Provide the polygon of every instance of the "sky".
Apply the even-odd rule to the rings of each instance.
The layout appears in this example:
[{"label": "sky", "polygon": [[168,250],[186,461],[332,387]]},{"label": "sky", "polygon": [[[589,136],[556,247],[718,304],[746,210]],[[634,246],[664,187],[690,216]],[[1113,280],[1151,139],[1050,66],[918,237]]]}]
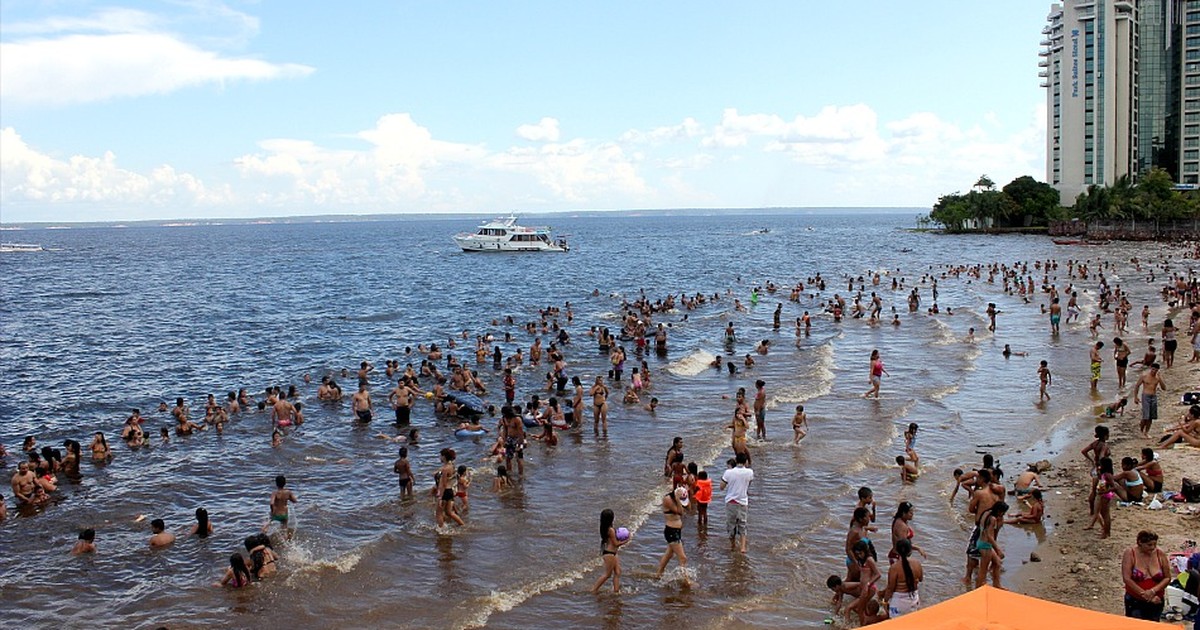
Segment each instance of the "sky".
[{"label": "sky", "polygon": [[1002,185],[1023,174],[1045,179],[1045,91],[1039,86],[1037,53],[1050,4],[1041,0],[896,2],[892,0],[744,2],[680,1],[363,1],[359,2],[178,0],[110,3],[79,0],[5,0],[0,6],[0,222],[237,218],[340,214],[545,212],[622,209],[794,207],[929,207],[943,194],[968,190],[983,173]]}]

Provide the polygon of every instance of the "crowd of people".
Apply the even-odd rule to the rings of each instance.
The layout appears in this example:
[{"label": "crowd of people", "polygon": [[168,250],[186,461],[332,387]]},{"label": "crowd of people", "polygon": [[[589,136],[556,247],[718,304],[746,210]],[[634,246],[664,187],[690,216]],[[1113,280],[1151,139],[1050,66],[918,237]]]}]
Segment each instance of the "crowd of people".
[{"label": "crowd of people", "polygon": [[[386,398],[370,391],[381,375],[369,361],[360,362],[349,407],[354,423],[373,423],[377,404],[390,407],[399,435],[378,434],[389,443],[401,443],[394,467],[402,499],[412,499],[419,474],[407,453],[421,438],[412,423],[414,409],[425,400],[450,436],[488,436],[493,492],[503,492],[525,476],[525,451],[533,441],[555,449],[558,431],[582,431],[590,415],[593,435],[607,436],[610,406],[617,400],[633,412],[655,414],[662,392],[646,359],[651,352],[666,356],[671,325],[661,315],[683,316],[708,304],[732,301],[735,312],[747,309],[731,292],[624,301],[617,333],[597,324],[573,339],[567,328],[575,322],[571,303],[540,310],[537,319],[519,325],[510,315],[503,322],[510,332],[477,334],[471,349],[469,330],[448,337],[445,349],[435,344],[404,348],[403,358],[385,360]],[[753,418],[755,440],[768,440],[766,380],[755,379],[753,396],[738,388],[729,424],[731,454],[716,486],[702,463],[685,461],[682,437],[674,440],[664,460],[661,508],[665,546],[654,576],[661,578],[674,560],[683,586],[691,583],[683,533],[685,518],[706,527],[715,491],[719,491],[731,553],[749,554],[748,507],[755,474],[748,438]],[[850,518],[843,554],[845,573],[828,577],[835,607],[865,624],[919,609],[925,552],[916,542],[911,524],[917,508],[909,501],[898,501],[889,527],[888,566],[881,568],[871,536],[877,532],[875,493],[863,486]],[[988,454],[977,469],[955,469],[951,503],[961,489],[969,498],[966,509],[974,525],[966,544],[964,583],[979,586],[989,581],[999,587],[1005,557],[1001,534],[1005,525],[1039,525],[1047,510],[1036,468],[1009,478]],[[1089,329],[1094,338],[1103,326],[1102,315],[1111,315],[1114,333],[1128,335],[1133,304],[1119,286],[1110,287],[1104,275],[1109,263],[1066,261],[1066,287],[1054,282],[1061,265],[1055,260],[1026,263],[948,267],[939,279],[966,277],[996,285],[1030,305],[1039,300],[1035,275],[1041,275],[1040,292],[1050,335],[1062,335],[1060,296],[1067,296],[1067,322],[1080,318],[1079,285],[1095,283],[1099,306]],[[1125,393],[1129,368],[1141,367],[1130,393],[1107,407],[1107,415],[1123,415],[1129,402],[1140,410],[1142,434],[1150,438],[1164,381],[1160,370],[1173,366],[1180,334],[1190,335],[1193,362],[1200,361],[1200,280],[1175,274],[1161,296],[1171,309],[1189,310],[1187,327],[1177,327],[1167,318],[1159,327],[1161,358],[1152,343],[1141,361],[1128,361],[1133,351],[1121,336],[1112,341],[1118,390]],[[305,420],[301,389],[313,382],[305,373],[302,386],[268,386],[259,402],[242,389],[226,394],[223,404],[209,393],[203,418],[194,421],[185,397],[158,406],[175,424],[157,432],[160,442],[211,430],[222,435],[226,424],[253,410],[269,416],[272,445],[281,445]],[[1088,510],[1101,538],[1109,535],[1113,501],[1139,501],[1162,490],[1164,474],[1151,447],[1116,461],[1107,444],[1107,429],[1101,425],[1083,454],[1094,464]],[[268,524],[244,540],[245,553],[232,553],[219,585],[240,588],[271,575],[279,559],[272,547],[290,538],[288,505],[298,500],[281,474],[270,497]],[[790,300],[819,299],[823,313],[835,323],[847,318],[900,326],[899,314],[885,317],[880,275],[847,279],[848,297],[820,298],[828,280],[817,275],[789,287],[754,287],[751,305],[765,296],[788,291]],[[56,492],[58,475],[79,476],[81,442],[64,440],[65,453],[27,436],[11,487],[17,507],[35,512]],[[437,527],[465,526],[474,473],[450,447],[441,449],[429,492]],[[603,573],[591,588],[595,593],[611,580],[613,592],[621,592],[619,551],[634,539],[608,508],[599,515]],[[1149,615],[1162,590],[1148,581],[1141,537],[1128,563],[1137,569],[1134,613]],[[583,373],[571,373],[567,349],[590,344],[605,356],[607,370],[585,388]],[[921,473],[917,423],[909,423],[896,461],[901,482],[914,483]],[[1192,405],[1186,417],[1164,433],[1159,443],[1200,445],[1200,405]],[[134,409],[121,427],[120,440],[133,450],[150,445],[141,409]],[[338,380],[352,378],[349,368],[322,376],[315,395],[318,401],[339,405],[345,398]],[[868,359],[865,398],[879,399],[888,370],[878,349]],[[927,274],[919,280],[931,300],[927,314],[953,316],[953,308],[938,306],[938,275]],[[176,538],[160,517],[150,520],[150,548],[169,548]],[[801,444],[810,431],[805,404],[799,404],[791,418],[792,444]],[[893,275],[892,290],[905,294],[909,313],[921,312],[923,293]],[[1096,340],[1089,353],[1093,390],[1102,379],[1105,344]],[[89,446],[93,459],[106,460],[114,456],[104,433],[96,431]],[[1055,382],[1044,359],[1037,370],[1039,399],[1048,399]],[[204,508],[199,508],[187,536],[209,536],[214,529]],[[82,530],[72,554],[97,553],[96,530]],[[743,371],[771,350],[770,340],[763,339],[742,360]],[[797,337],[811,335],[813,319],[807,311],[794,322]],[[1004,313],[989,303],[986,313],[989,333],[999,336],[997,318]],[[731,320],[722,331],[728,357],[739,337]],[[738,375],[740,367],[718,355],[711,366]],[[453,354],[460,346],[477,360],[474,368]],[[1148,305],[1141,309],[1142,333],[1151,332]],[[510,329],[533,338],[527,352]],[[264,535],[271,523],[279,524],[281,540]],[[494,391],[504,399],[498,407],[482,400]],[[773,312],[772,327],[781,328],[781,302]],[[1025,355],[1005,344],[1004,357]],[[506,356],[501,347],[517,348]],[[6,513],[0,496],[0,519]]]}]

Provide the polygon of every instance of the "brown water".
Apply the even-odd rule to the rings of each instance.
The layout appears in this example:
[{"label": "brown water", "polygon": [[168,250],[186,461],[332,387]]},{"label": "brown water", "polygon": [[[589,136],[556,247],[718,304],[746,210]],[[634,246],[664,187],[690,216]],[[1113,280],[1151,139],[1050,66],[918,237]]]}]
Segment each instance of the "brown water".
[{"label": "brown water", "polygon": [[[1117,393],[1110,360],[1098,396],[1087,393],[1087,326],[1073,323],[1053,338],[1039,309],[983,279],[942,277],[946,264],[1026,261],[1039,284],[1033,261],[1057,258],[1062,288],[1067,258],[1150,259],[1161,253],[1152,243],[1079,249],[1032,237],[947,237],[903,232],[908,215],[809,215],[562,219],[577,246],[566,256],[469,256],[453,250],[447,236],[468,226],[446,221],[41,231],[33,239],[61,251],[0,259],[4,280],[0,315],[0,438],[14,452],[26,433],[47,445],[105,430],[117,456],[106,464],[83,463],[83,479],[64,483],[50,507],[0,523],[0,617],[22,625],[87,626],[356,627],[762,626],[817,625],[830,614],[825,577],[843,571],[842,545],[858,486],[875,488],[884,553],[891,512],[902,499],[916,504],[916,542],[929,553],[921,598],[929,604],[959,594],[969,520],[947,501],[951,470],[993,452],[1010,473],[1058,448],[1054,437]],[[499,495],[489,492],[492,467],[482,458],[490,442],[459,441],[423,400],[412,417],[424,437],[411,456],[419,480],[416,500],[400,501],[391,469],[396,447],[373,436],[389,427],[383,373],[372,379],[378,412],[369,429],[351,423],[348,405],[320,404],[300,377],[403,356],[403,346],[442,340],[463,329],[515,335],[504,355],[533,341],[519,326],[490,325],[494,317],[536,320],[538,307],[573,303],[568,373],[589,383],[608,366],[584,333],[593,325],[616,327],[621,302],[641,290],[653,299],[673,292],[733,293],[712,305],[658,316],[672,325],[670,355],[648,358],[661,407],[655,417],[613,400],[608,438],[585,431],[563,432],[555,449],[531,442],[522,483]],[[756,479],[751,490],[749,555],[730,553],[718,490],[707,533],[685,518],[684,539],[693,586],[685,589],[674,565],[662,581],[652,576],[662,550],[661,462],[673,436],[685,438],[685,455],[718,479],[728,456],[732,393],[760,378],[768,382],[768,442],[751,441]],[[271,449],[267,416],[243,412],[220,437],[207,433],[132,452],[116,439],[128,408],[186,396],[195,414],[206,392],[298,384],[308,423]],[[280,575],[241,592],[213,588],[231,552],[264,521],[273,476],[284,473],[301,501],[293,509],[297,536],[281,550]],[[436,530],[428,491],[441,447],[452,446],[476,474],[466,528]],[[850,319],[835,325],[819,305],[835,293],[848,296],[846,277],[886,270],[878,292],[902,317],[899,329]],[[599,571],[597,516],[606,507],[636,534],[621,553],[623,593],[587,594]],[[1133,316],[1131,343],[1139,356],[1166,310],[1150,283],[1126,261],[1105,274],[1155,312],[1147,332]],[[208,508],[217,532],[207,540],[183,538],[167,551],[149,552],[143,514],[185,531],[196,506]],[[732,310],[732,296],[749,306],[751,286],[772,280],[785,286],[819,272],[829,281],[826,292],[796,304],[769,293],[745,314]],[[734,320],[742,338],[731,350],[741,357],[761,338],[772,339],[772,352],[735,377],[704,366],[724,348],[721,330]],[[906,423],[919,422],[923,474],[916,484],[900,485],[894,462]],[[863,401],[869,352],[880,348],[889,372],[880,401]],[[1001,536],[1013,564],[1043,533],[1006,527]],[[790,444],[790,410],[801,401],[809,411],[811,434],[798,448]],[[77,559],[65,555],[80,528],[95,527],[100,554]],[[1037,361],[1045,358],[1055,373],[1052,401],[1037,404]],[[520,376],[519,396],[538,392],[545,373],[525,367]],[[813,335],[798,342],[790,323],[805,309],[814,315]],[[1096,309],[1093,278],[1077,282],[1085,320]],[[923,274],[938,276],[939,304],[956,315],[927,316],[932,287]],[[996,335],[986,333],[986,303],[1002,309]],[[914,285],[921,291],[922,312],[909,314],[904,299]],[[482,378],[500,392],[490,361],[477,367]],[[783,329],[771,330],[771,311],[783,300]],[[1031,356],[1006,359],[999,352],[1006,342]],[[169,424],[165,414],[149,413],[148,430]],[[903,291],[889,288],[895,275],[905,278]],[[1111,339],[1111,316],[1101,338]]]}]

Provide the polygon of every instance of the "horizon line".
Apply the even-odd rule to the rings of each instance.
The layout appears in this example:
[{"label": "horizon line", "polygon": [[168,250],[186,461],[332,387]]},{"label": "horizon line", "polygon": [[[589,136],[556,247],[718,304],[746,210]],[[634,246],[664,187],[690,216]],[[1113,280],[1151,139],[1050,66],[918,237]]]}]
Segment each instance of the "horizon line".
[{"label": "horizon line", "polygon": [[[423,220],[459,220],[471,218],[491,218],[497,216],[495,212],[449,212],[415,213],[340,213],[242,217],[177,217],[138,219],[66,220],[18,221],[4,224],[3,231],[13,231],[23,229],[44,229],[58,226],[85,227],[151,226],[167,226],[178,227],[226,224],[311,223],[318,222],[359,222],[414,219]],[[632,216],[689,216],[719,214],[781,214],[794,211],[829,213],[863,211],[877,211],[890,214],[905,211],[928,211],[925,207],[907,206],[769,206],[763,207],[709,208],[663,208],[584,210],[579,209],[531,212],[508,211],[500,214],[514,214],[525,217],[562,216],[581,217],[603,215]]]}]

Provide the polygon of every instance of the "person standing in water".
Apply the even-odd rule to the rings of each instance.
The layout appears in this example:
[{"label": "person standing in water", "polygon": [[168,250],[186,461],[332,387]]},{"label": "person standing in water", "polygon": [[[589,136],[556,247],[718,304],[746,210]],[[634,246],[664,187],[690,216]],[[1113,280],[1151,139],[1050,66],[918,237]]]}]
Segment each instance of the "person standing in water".
[{"label": "person standing in water", "polygon": [[289,527],[289,508],[288,503],[297,503],[297,496],[290,490],[285,488],[287,478],[283,475],[278,475],[275,479],[276,490],[272,492],[270,499],[270,518],[261,530],[265,533],[272,521],[279,522],[285,533],[286,537],[290,539],[293,531]]},{"label": "person standing in water", "polygon": [[619,558],[617,553],[620,547],[631,541],[631,535],[622,540],[617,537],[616,530],[614,526],[615,517],[612,509],[606,509],[601,512],[600,523],[601,550],[604,572],[591,589],[591,593],[597,593],[607,580],[611,577],[613,584],[613,593],[620,592],[620,576],[621,572]]},{"label": "person standing in water", "polygon": [[878,349],[872,351],[870,358],[869,379],[871,387],[863,396],[864,398],[873,397],[877,400],[879,397],[882,375],[890,375],[885,368]]},{"label": "person standing in water", "polygon": [[747,528],[748,488],[754,477],[754,471],[747,466],[747,458],[745,453],[736,453],[736,466],[725,471],[722,476],[721,487],[725,492],[725,505],[727,517],[727,530],[732,548],[739,550],[744,555],[747,551]]},{"label": "person standing in water", "polygon": [[756,439],[766,440],[765,419],[765,406],[766,402],[765,385],[765,381],[760,379],[755,382],[756,388],[756,393],[753,405],[754,414],[756,419]]},{"label": "person standing in water", "polygon": [[672,557],[678,558],[680,568],[683,572],[683,583],[685,587],[689,585],[686,572],[687,560],[682,541],[682,517],[685,510],[689,505],[688,489],[684,486],[680,486],[665,494],[662,500],[662,508],[665,520],[664,535],[667,545],[667,549],[661,558],[658,565],[655,579],[661,579],[664,571]]}]

